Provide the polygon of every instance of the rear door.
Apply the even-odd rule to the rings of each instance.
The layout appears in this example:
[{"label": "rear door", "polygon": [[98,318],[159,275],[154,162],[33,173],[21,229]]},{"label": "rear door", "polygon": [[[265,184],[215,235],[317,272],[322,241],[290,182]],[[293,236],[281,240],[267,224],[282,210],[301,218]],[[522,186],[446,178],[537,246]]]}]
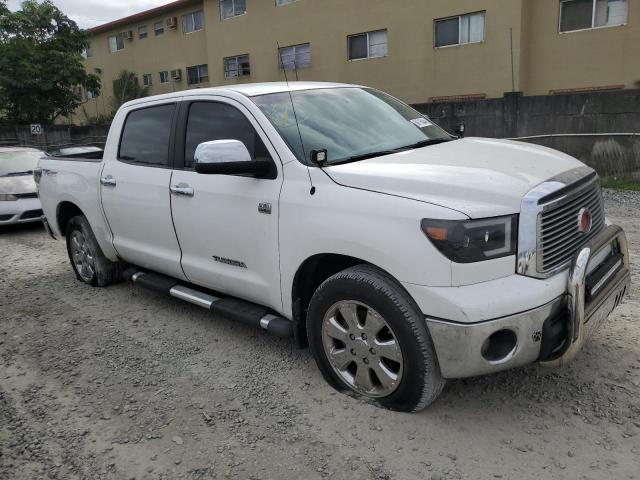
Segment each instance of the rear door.
[{"label": "rear door", "polygon": [[184,278],[180,263],[181,254],[171,217],[171,200],[169,189],[172,172],[172,151],[178,104],[174,102],[134,108],[128,112],[123,126],[116,158],[107,159],[100,177],[102,205],[113,236],[113,243],[120,257],[133,264],[178,278]]},{"label": "rear door", "polygon": [[[171,185],[188,189],[192,196],[177,194],[172,196],[173,219],[182,250],[182,268],[191,282],[280,310],[281,306],[278,240],[278,221],[279,195],[283,179],[281,163],[268,139],[251,113],[237,101],[220,97],[207,97],[207,99],[185,101],[181,108],[180,133],[176,141],[176,158],[181,157],[173,175]],[[239,175],[206,175],[195,173],[193,166],[193,158],[197,145],[206,141],[231,139],[243,142],[254,160],[268,160],[272,162],[272,178],[257,178]]]}]

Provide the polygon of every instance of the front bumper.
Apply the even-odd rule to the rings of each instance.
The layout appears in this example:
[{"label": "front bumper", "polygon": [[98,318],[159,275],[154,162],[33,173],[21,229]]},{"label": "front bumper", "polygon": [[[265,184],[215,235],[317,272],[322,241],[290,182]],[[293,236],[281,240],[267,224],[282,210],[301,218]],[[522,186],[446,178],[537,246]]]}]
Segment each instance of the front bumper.
[{"label": "front bumper", "polygon": [[[463,323],[426,317],[427,323],[436,351],[442,374],[446,378],[459,378],[487,374],[532,363],[539,360],[543,365],[562,366],[573,359],[591,334],[597,329],[624,297],[630,282],[628,246],[623,230],[617,226],[611,226],[594,238],[575,255],[568,278],[566,292],[544,305],[516,314],[477,323]],[[607,260],[616,260],[612,268],[604,272],[597,270],[608,269]],[[612,253],[603,260],[601,253],[610,248]],[[598,275],[598,283],[593,287],[594,275]],[[591,265],[594,259],[599,265]]]},{"label": "front bumper", "polygon": [[43,214],[41,204],[39,198],[21,198],[15,201],[4,201],[0,202],[0,226],[24,223],[39,222]]}]

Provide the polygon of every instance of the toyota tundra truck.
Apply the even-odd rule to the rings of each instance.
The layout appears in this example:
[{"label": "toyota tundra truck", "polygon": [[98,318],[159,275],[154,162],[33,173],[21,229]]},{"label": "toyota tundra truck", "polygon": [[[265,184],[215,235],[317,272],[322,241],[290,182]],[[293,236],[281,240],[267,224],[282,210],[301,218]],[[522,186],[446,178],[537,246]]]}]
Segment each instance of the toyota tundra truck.
[{"label": "toyota tundra truck", "polygon": [[482,375],[534,363],[559,367],[573,359],[589,337],[622,301],[630,281],[629,255],[624,230],[606,222],[601,189],[596,172],[574,158],[551,149],[518,142],[483,138],[456,138],[398,99],[375,89],[353,85],[308,82],[255,84],[192,90],[134,100],[121,107],[114,118],[102,158],[42,158],[35,173],[47,229],[54,238],[64,238],[77,280],[99,288],[126,280],[210,310],[219,317],[250,324],[309,347],[323,376],[333,388],[396,411],[419,411],[437,399],[447,379]]}]

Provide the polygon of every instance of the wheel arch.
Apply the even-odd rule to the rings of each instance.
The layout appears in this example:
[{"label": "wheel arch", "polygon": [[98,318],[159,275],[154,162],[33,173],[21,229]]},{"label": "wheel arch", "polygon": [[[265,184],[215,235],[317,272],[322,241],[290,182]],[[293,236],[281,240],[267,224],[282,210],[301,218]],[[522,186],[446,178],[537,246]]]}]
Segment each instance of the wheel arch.
[{"label": "wheel arch", "polygon": [[341,271],[357,265],[368,265],[376,268],[383,272],[399,286],[404,289],[399,281],[390,273],[369,261],[356,257],[333,253],[323,253],[313,255],[302,262],[294,275],[291,293],[292,297],[294,329],[294,336],[299,346],[303,347],[307,346],[307,312],[310,301],[317,288],[328,278]]},{"label": "wheel arch", "polygon": [[70,201],[63,201],[58,204],[56,211],[56,221],[61,235],[65,237],[66,227],[69,221],[74,217],[80,215],[86,216],[82,210],[74,203]]}]

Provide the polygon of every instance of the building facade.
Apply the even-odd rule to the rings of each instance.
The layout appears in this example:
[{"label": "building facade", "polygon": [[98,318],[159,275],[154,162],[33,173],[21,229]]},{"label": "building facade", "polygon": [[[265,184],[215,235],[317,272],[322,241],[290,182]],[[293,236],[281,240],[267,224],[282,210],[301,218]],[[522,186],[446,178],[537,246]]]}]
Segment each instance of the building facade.
[{"label": "building facade", "polygon": [[148,86],[151,95],[186,89],[247,82],[280,81],[290,79],[359,83],[382,89],[412,104],[443,100],[501,97],[506,92],[519,91],[529,96],[577,91],[640,88],[640,0],[265,0],[178,0],[167,5],[90,29],[90,47],[87,52],[86,68],[100,76],[103,90],[95,99],[90,91],[73,121],[79,123],[112,110],[114,80],[124,69],[135,73],[140,83]]}]

